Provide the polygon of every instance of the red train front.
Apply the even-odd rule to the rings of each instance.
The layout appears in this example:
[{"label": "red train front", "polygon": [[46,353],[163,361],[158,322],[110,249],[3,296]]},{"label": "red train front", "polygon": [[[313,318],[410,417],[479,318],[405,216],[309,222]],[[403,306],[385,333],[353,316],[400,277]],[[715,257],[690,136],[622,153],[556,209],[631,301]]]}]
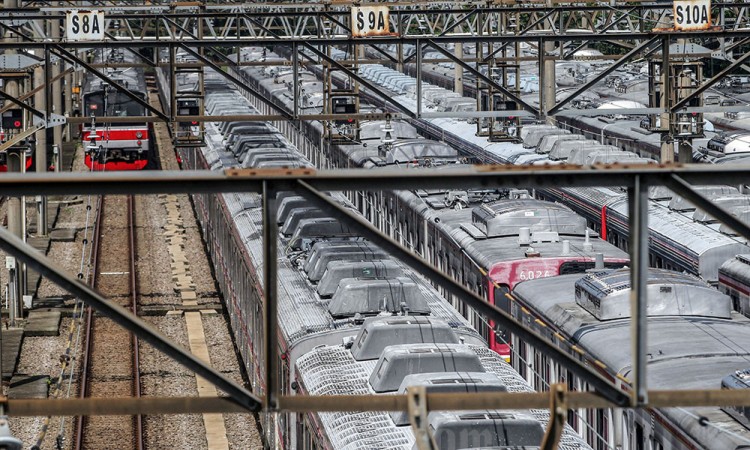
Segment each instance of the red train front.
[{"label": "red train front", "polygon": [[[83,115],[92,119],[81,128],[82,141],[86,151],[85,164],[94,171],[108,170],[141,170],[146,168],[152,158],[153,150],[150,125],[141,118],[147,115],[146,108],[125,93],[89,74],[84,82],[82,90]],[[119,85],[125,88],[142,101],[147,102],[147,91],[143,71],[137,67],[109,73],[109,77]],[[121,53],[106,52],[106,61],[124,63],[129,55]],[[97,118],[118,117],[117,121],[104,122]],[[132,121],[124,120],[128,117],[133,117]]]}]

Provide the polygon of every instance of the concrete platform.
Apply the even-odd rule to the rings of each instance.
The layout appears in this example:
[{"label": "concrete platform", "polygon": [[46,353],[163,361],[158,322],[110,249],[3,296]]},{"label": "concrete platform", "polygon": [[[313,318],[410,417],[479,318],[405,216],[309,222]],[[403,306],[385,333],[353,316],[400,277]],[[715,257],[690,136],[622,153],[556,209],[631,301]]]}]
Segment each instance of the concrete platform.
[{"label": "concrete platform", "polygon": [[77,231],[77,229],[65,228],[67,229],[54,229],[49,232],[49,238],[54,242],[75,242]]},{"label": "concrete platform", "polygon": [[44,298],[34,298],[32,301],[32,309],[47,308],[59,308],[64,307],[65,300],[61,297],[46,297]]},{"label": "concrete platform", "polygon": [[31,236],[27,238],[27,243],[39,251],[46,254],[46,253],[49,248],[50,242],[50,238],[48,237]]},{"label": "concrete platform", "polygon": [[59,329],[62,313],[58,310],[45,310],[34,310],[30,311],[27,319],[27,323],[24,329],[25,336],[55,336],[59,335]]},{"label": "concrete platform", "polygon": [[23,338],[23,330],[19,328],[5,329],[4,327],[0,331],[2,342],[2,375],[3,379],[10,379],[14,372],[18,359]]},{"label": "concrete platform", "polygon": [[18,399],[39,398],[43,399],[48,397],[49,385],[48,381],[49,377],[46,375],[16,375],[11,378],[8,397],[11,399]]},{"label": "concrete platform", "polygon": [[164,305],[152,305],[140,307],[138,312],[139,316],[159,316],[170,315],[170,313],[193,312],[197,311],[200,312],[204,310],[209,310],[218,313],[224,309],[222,304],[218,303],[214,303],[198,304],[197,302],[193,304],[172,305],[170,306]]}]

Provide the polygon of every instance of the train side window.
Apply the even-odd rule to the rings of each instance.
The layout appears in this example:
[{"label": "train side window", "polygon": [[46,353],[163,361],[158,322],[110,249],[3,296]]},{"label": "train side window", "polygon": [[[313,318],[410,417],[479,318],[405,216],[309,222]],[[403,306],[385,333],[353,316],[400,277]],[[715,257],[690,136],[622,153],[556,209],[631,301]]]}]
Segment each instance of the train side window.
[{"label": "train side window", "polygon": [[636,422],[635,425],[635,450],[645,450],[645,448],[644,443],[643,428],[640,424]]}]

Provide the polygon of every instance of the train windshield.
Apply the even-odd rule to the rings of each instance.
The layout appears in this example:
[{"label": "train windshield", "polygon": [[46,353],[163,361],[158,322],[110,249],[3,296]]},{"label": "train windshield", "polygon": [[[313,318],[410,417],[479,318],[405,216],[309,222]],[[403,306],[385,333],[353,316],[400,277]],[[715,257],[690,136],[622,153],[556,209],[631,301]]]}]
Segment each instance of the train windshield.
[{"label": "train windshield", "polygon": [[[134,100],[123,93],[115,91],[109,92],[100,91],[88,94],[85,99],[85,113],[87,117],[95,116],[98,117],[122,117],[145,116],[145,108]],[[142,100],[144,100],[143,95],[136,94]]]}]

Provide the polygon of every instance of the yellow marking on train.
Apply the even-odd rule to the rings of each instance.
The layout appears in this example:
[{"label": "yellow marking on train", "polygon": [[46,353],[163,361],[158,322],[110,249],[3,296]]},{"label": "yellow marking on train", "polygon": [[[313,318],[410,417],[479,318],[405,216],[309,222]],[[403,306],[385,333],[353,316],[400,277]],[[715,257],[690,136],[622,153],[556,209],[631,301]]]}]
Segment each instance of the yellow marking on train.
[{"label": "yellow marking on train", "polygon": [[487,272],[483,269],[480,267],[478,267],[479,270],[482,275],[485,276],[487,275]]},{"label": "yellow marking on train", "polygon": [[530,314],[529,310],[524,307],[521,307],[521,309],[523,313],[528,315]]},{"label": "yellow marking on train", "polygon": [[566,340],[564,336],[557,332],[555,332],[554,335],[561,341],[565,342]]},{"label": "yellow marking on train", "polygon": [[505,293],[505,297],[512,301],[516,300],[515,299],[513,296],[508,293]]},{"label": "yellow marking on train", "polygon": [[615,377],[629,384],[632,382],[629,379],[618,373]]},{"label": "yellow marking on train", "polygon": [[579,347],[575,345],[572,345],[571,348],[574,351],[582,355],[585,354],[584,350]]},{"label": "yellow marking on train", "polygon": [[594,360],[594,363],[604,369],[608,369],[607,368],[606,364],[605,364],[599,360]]},{"label": "yellow marking on train", "polygon": [[544,327],[546,327],[546,324],[539,319],[535,319],[535,322],[541,326]]}]

